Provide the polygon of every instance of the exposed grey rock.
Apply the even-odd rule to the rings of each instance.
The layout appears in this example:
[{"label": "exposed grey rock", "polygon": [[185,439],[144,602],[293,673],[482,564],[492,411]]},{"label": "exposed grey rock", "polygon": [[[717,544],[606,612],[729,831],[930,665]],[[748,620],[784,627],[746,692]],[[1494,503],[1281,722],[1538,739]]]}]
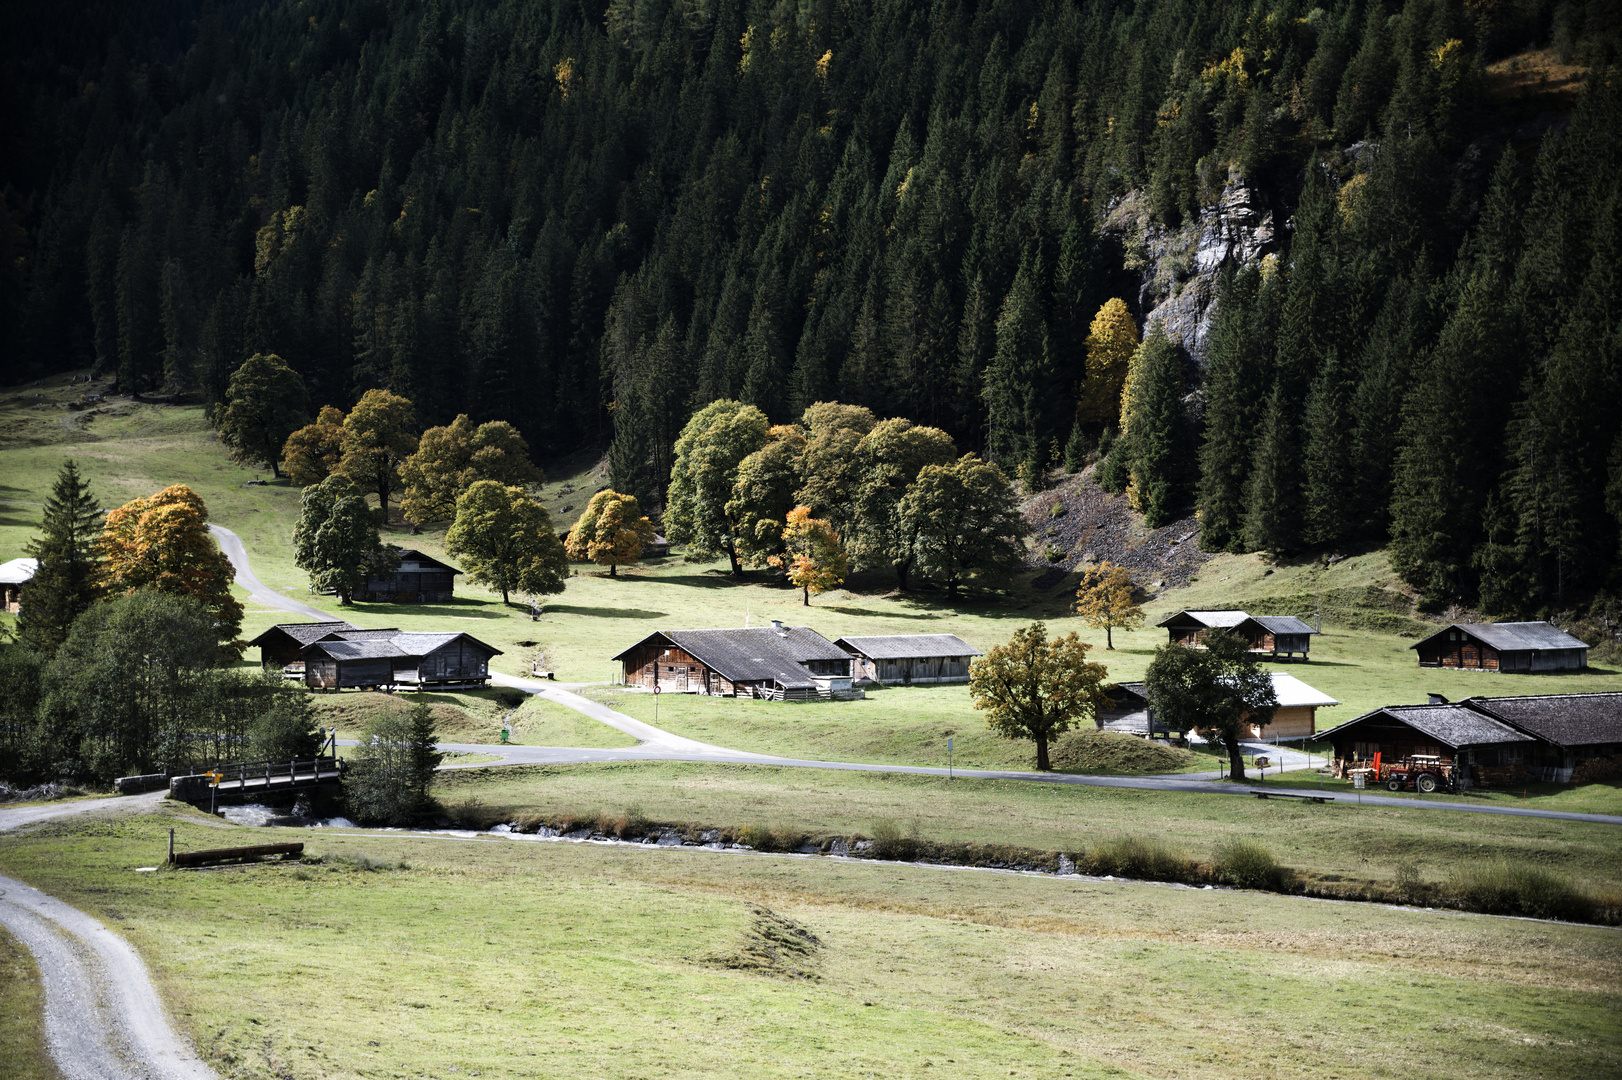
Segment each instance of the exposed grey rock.
[{"label": "exposed grey rock", "polygon": [[700,838],[702,842],[709,843],[720,840],[720,833],[719,829],[707,829],[702,832]]},{"label": "exposed grey rock", "polygon": [[658,835],[656,843],[660,846],[666,847],[675,846],[681,846],[683,842],[683,838],[681,834],[674,831],[667,831]]},{"label": "exposed grey rock", "polygon": [[835,839],[830,843],[828,852],[830,855],[845,856],[850,853],[850,845],[845,839]]}]

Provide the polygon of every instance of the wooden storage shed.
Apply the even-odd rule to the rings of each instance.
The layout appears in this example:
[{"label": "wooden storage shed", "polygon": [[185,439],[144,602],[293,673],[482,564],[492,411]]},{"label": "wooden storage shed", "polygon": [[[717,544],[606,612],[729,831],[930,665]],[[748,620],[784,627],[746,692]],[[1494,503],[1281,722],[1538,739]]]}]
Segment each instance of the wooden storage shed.
[{"label": "wooden storage shed", "polygon": [[1452,624],[1409,647],[1418,652],[1418,666],[1521,673],[1584,669],[1587,665],[1588,645],[1544,621],[1479,624]]},{"label": "wooden storage shed", "polygon": [[502,651],[464,633],[398,633],[391,642],[401,650],[410,664],[397,664],[394,676],[397,684],[415,687],[472,684],[484,685],[489,679],[489,660]]},{"label": "wooden storage shed", "polygon": [[5,612],[16,615],[20,612],[22,589],[37,574],[38,564],[37,559],[24,557],[10,560],[0,565],[0,604]]},{"label": "wooden storage shed", "polygon": [[304,664],[304,681],[308,688],[332,690],[350,688],[385,689],[395,686],[395,665],[406,657],[402,650],[390,641],[356,641],[320,640],[306,647],[301,654]]},{"label": "wooden storage shed", "polygon": [[984,654],[953,634],[917,634],[878,636],[844,637],[833,642],[852,657],[852,677],[855,684],[875,682],[890,685],[908,685],[968,683],[971,660]]},{"label": "wooden storage shed", "polygon": [[376,602],[447,602],[454,599],[454,577],[462,572],[416,549],[397,549],[401,560],[398,568],[389,574],[369,577],[360,593],[359,599]]},{"label": "wooden storage shed", "polygon": [[701,630],[665,631],[652,633],[613,658],[621,663],[625,685],[669,692],[791,700],[847,699],[865,696],[852,688],[850,655],[809,627],[785,627],[775,621],[771,627]]},{"label": "wooden storage shed", "polygon": [[489,678],[489,659],[501,651],[464,633],[410,633],[373,631],[374,637],[366,640],[344,640],[331,637],[315,641],[301,650],[306,685],[312,689],[376,688],[486,685]]},{"label": "wooden storage shed", "polygon": [[386,640],[398,634],[399,630],[394,628],[365,630],[344,621],[302,623],[277,624],[247,643],[249,647],[260,647],[262,668],[266,671],[278,670],[287,675],[301,675],[304,670],[303,649],[318,641],[330,641]]},{"label": "wooden storage shed", "polygon": [[1320,633],[1313,626],[1294,616],[1253,616],[1241,610],[1225,609],[1221,610],[1186,610],[1175,613],[1156,625],[1168,629],[1170,643],[1202,648],[1205,634],[1214,629],[1226,630],[1237,634],[1246,640],[1252,652],[1265,653],[1272,657],[1309,659],[1310,637]]},{"label": "wooden storage shed", "polygon": [[1384,762],[1396,762],[1415,755],[1435,755],[1445,764],[1454,765],[1460,787],[1486,786],[1525,774],[1524,764],[1537,739],[1465,703],[1452,704],[1442,701],[1423,705],[1389,706],[1366,713],[1328,731],[1322,736],[1333,745],[1332,775],[1344,778],[1352,768],[1368,764],[1379,753]]}]

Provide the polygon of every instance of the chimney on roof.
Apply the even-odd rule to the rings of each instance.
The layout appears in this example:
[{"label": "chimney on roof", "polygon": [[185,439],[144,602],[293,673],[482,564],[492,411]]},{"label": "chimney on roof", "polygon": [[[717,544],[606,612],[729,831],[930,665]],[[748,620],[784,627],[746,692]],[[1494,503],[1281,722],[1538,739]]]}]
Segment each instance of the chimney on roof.
[{"label": "chimney on roof", "polygon": [[1432,692],[1428,694],[1428,704],[1434,705],[1441,704],[1448,704],[1449,702],[1447,697],[1441,694]]},{"label": "chimney on roof", "polygon": [[780,636],[786,636],[786,631],[781,621],[774,619],[771,620],[772,626],[776,633]]}]

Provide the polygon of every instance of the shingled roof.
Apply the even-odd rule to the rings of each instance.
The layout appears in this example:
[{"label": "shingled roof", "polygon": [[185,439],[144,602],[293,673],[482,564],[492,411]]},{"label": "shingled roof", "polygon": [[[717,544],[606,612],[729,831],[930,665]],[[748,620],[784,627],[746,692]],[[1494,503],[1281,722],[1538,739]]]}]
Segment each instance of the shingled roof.
[{"label": "shingled roof", "polygon": [[273,625],[247,644],[251,647],[263,645],[269,636],[279,632],[304,646],[326,637],[348,633],[361,633],[360,629],[345,621],[323,621]]},{"label": "shingled roof", "polygon": [[1257,623],[1270,632],[1276,634],[1316,634],[1320,633],[1312,625],[1294,616],[1251,616],[1250,620]]},{"label": "shingled roof", "polygon": [[814,688],[816,684],[801,663],[811,660],[849,660],[846,652],[809,627],[783,627],[663,631],[645,637],[613,659],[622,660],[639,646],[657,638],[684,650],[729,681],[746,683],[773,681],[785,689]]},{"label": "shingled roof", "polygon": [[1464,703],[1387,706],[1362,715],[1326,731],[1318,733],[1317,738],[1324,739],[1371,718],[1383,715],[1403,723],[1453,749],[1477,746],[1536,741],[1531,736]]},{"label": "shingled roof", "polygon": [[1622,742],[1622,692],[1482,698],[1473,696],[1462,703],[1484,710],[1524,731],[1534,734],[1562,747],[1586,746]]},{"label": "shingled roof", "polygon": [[1474,624],[1452,624],[1411,645],[1409,649],[1414,649],[1452,630],[1461,631],[1500,651],[1588,649],[1585,643],[1544,621]]},{"label": "shingled roof", "polygon": [[871,659],[927,658],[949,656],[979,656],[984,654],[953,634],[915,634],[903,635],[842,637],[833,644]]},{"label": "shingled roof", "polygon": [[1222,610],[1184,610],[1174,613],[1155,625],[1158,626],[1168,626],[1175,620],[1187,616],[1208,627],[1232,628],[1238,626],[1250,617],[1246,612],[1232,609]]},{"label": "shingled roof", "polygon": [[387,630],[363,632],[366,636],[358,637],[345,634],[343,638],[314,641],[305,647],[304,652],[319,651],[335,659],[346,660],[382,658],[423,657],[462,636],[489,651],[491,655],[501,655],[501,651],[462,632],[402,632],[396,629]]},{"label": "shingled roof", "polygon": [[341,660],[353,660],[387,658],[401,658],[412,654],[387,640],[355,641],[343,641],[329,640],[315,642],[305,648],[304,653],[321,652],[334,659]]}]

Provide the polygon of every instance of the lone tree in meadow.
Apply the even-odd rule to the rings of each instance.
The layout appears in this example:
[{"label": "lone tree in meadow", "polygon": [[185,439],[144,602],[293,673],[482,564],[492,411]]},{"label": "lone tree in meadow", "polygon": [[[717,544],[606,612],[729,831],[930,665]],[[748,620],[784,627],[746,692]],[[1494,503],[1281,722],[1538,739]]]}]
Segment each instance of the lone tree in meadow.
[{"label": "lone tree in meadow", "polygon": [[138,498],[108,513],[98,548],[101,557],[102,585],[109,595],[129,594],[144,589],[199,598],[214,617],[214,627],[221,655],[232,661],[240,658],[244,644],[239,638],[244,609],[230,592],[236,571],[207,529],[208,512],[204,501],[186,485],[177,483],[147,498]]},{"label": "lone tree in meadow", "polygon": [[850,561],[838,536],[826,521],[811,518],[809,507],[797,506],[790,512],[782,535],[785,548],[785,554],[770,557],[771,564],[785,570],[790,581],[802,588],[802,602],[809,607],[809,594],[826,592],[842,583],[849,571]]},{"label": "lone tree in meadow", "polygon": [[1083,571],[1077,592],[1076,611],[1090,627],[1106,629],[1106,648],[1113,651],[1112,632],[1114,628],[1135,629],[1143,624],[1146,617],[1142,607],[1134,601],[1134,588],[1128,569],[1105,561]]},{"label": "lone tree in meadow", "polygon": [[72,459],[63,464],[45,505],[40,535],[29,541],[24,551],[38,563],[34,577],[23,587],[23,599],[18,618],[18,636],[25,645],[44,656],[52,655],[64,642],[75,619],[93,604],[100,591],[95,546],[104,521],[88,485],[81,477]]},{"label": "lone tree in meadow", "polygon": [[570,530],[564,546],[569,558],[576,561],[589,561],[610,567],[610,577],[617,577],[617,566],[637,564],[645,546],[653,541],[655,532],[649,519],[641,513],[637,497],[604,489],[594,494],[581,516]]},{"label": "lone tree in meadow", "polygon": [[554,531],[548,509],[519,488],[488,480],[476,482],[458,499],[456,517],[446,535],[447,552],[462,559],[470,581],[499,590],[506,605],[511,593],[550,594],[563,592],[569,570],[564,546]]},{"label": "lone tree in meadow", "polygon": [[308,573],[312,592],[334,592],[344,606],[352,603],[353,594],[362,588],[370,575],[389,573],[399,565],[398,551],[380,540],[377,512],[371,509],[362,493],[347,477],[335,475],[303,490],[301,514],[294,531],[294,564]]},{"label": "lone tree in meadow", "polygon": [[1241,743],[1251,726],[1264,727],[1270,724],[1279,706],[1271,679],[1250,654],[1246,640],[1226,630],[1210,630],[1203,636],[1203,649],[1170,643],[1159,647],[1145,674],[1146,693],[1157,720],[1172,730],[1193,730],[1222,743],[1227,749],[1232,780],[1245,781]]},{"label": "lone tree in meadow", "polygon": [[226,406],[219,416],[218,425],[221,441],[228,447],[232,460],[241,463],[270,466],[274,477],[281,477],[279,463],[289,436],[309,422],[309,398],[304,379],[275,354],[255,353],[232,374],[226,392]]},{"label": "lone tree in meadow", "polygon": [[971,453],[949,464],[924,466],[900,503],[898,514],[900,527],[915,537],[918,569],[946,586],[950,601],[957,601],[961,585],[971,577],[997,581],[1016,571],[1023,565],[1018,541],[1027,531],[1007,477],[995,463],[983,461]]},{"label": "lone tree in meadow", "polygon": [[994,646],[971,666],[969,690],[975,708],[988,713],[988,726],[1002,737],[1031,739],[1036,742],[1038,771],[1050,771],[1048,743],[1109,704],[1103,688],[1107,674],[1105,665],[1085,659],[1091,647],[1074,633],[1049,641],[1045,624],[1040,621],[1017,631],[1007,645]]}]

